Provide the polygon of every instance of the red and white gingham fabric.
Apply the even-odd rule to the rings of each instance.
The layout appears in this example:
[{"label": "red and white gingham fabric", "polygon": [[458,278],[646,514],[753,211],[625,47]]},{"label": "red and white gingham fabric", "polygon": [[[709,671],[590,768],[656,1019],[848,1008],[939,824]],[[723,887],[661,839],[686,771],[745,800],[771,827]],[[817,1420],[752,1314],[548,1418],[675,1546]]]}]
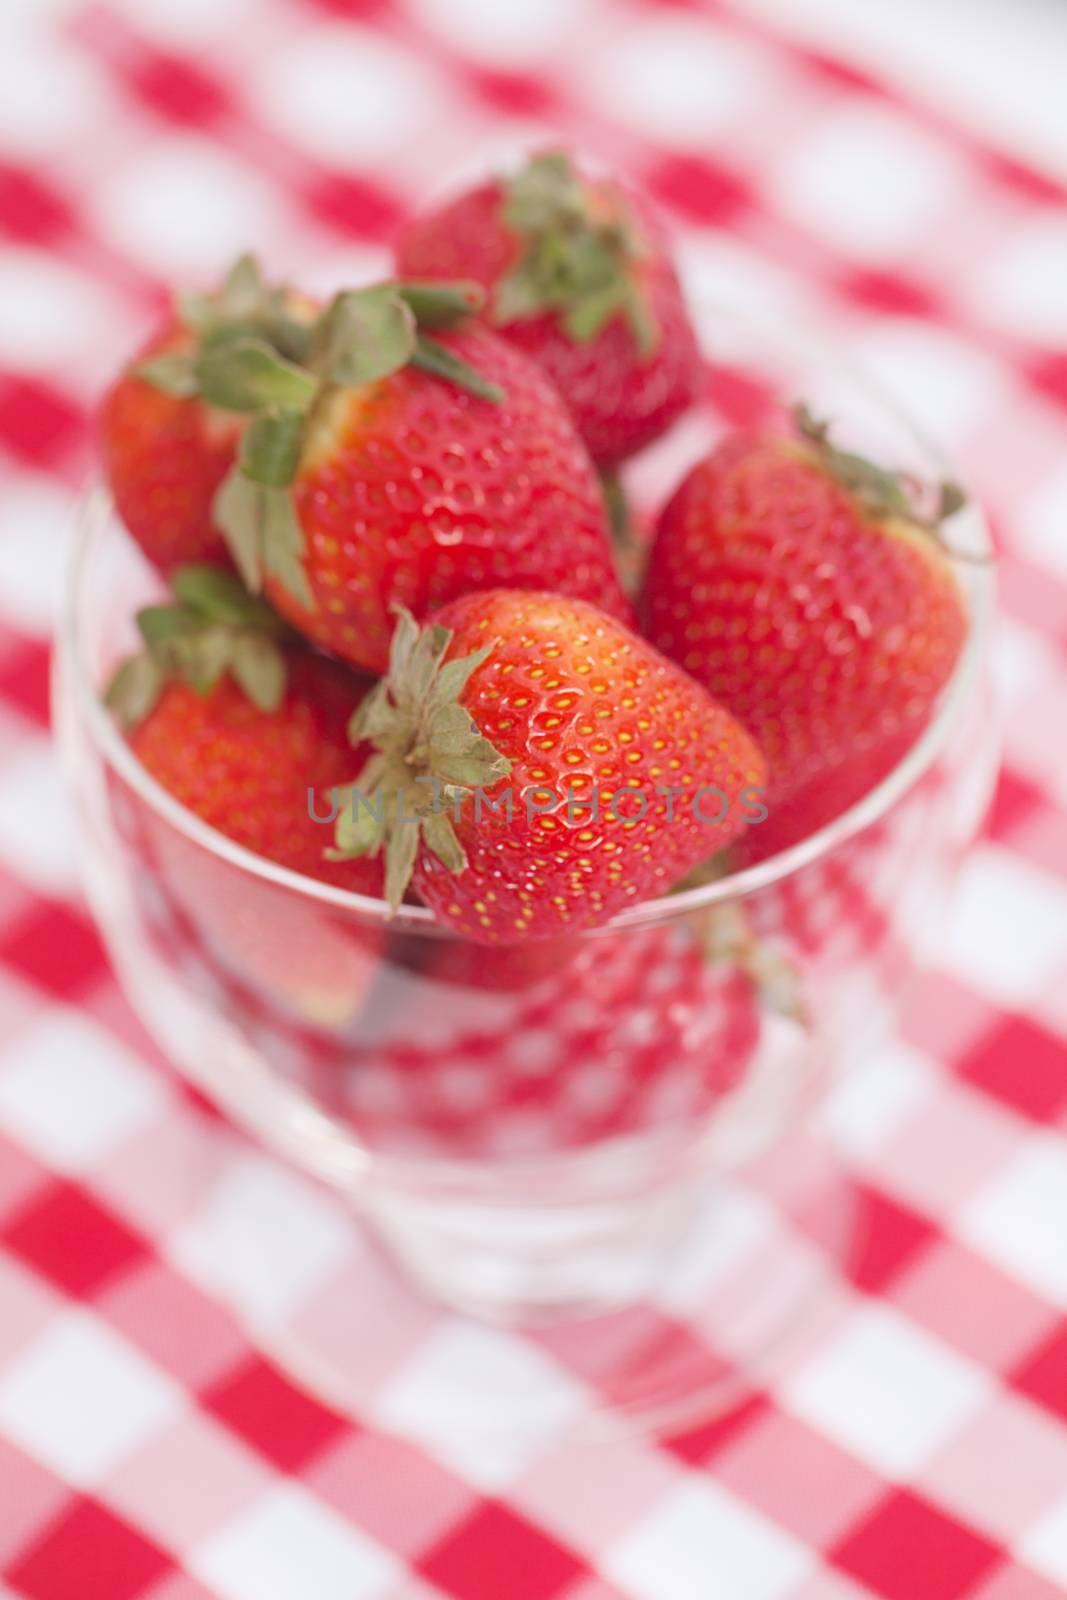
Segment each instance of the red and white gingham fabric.
[{"label": "red and white gingham fabric", "polygon": [[[1048,1600],[1067,1591],[1067,591],[1067,193],[854,72],[775,37],[713,0],[117,0],[64,7],[56,22],[0,23],[0,751],[0,1596],[37,1600],[859,1600]],[[399,217],[430,187],[549,130],[627,168],[676,214],[688,268],[753,313],[824,322],[936,429],[999,524],[1004,552],[999,658],[1007,707],[1007,766],[989,832],[967,867],[949,944],[912,1007],[906,1037],[838,1089],[824,1116],[859,1173],[868,1242],[791,1367],[720,1424],[592,1454],[553,1450],[551,1407],[540,1432],[482,1451],[421,1403],[441,1362],[456,1359],[520,1384],[532,1354],[503,1334],[457,1328],[399,1298],[371,1261],[361,1264],[359,1333],[378,1378],[356,1416],[336,1414],[276,1367],[213,1292],[228,1276],[254,1325],[333,1292],[351,1264],[350,1226],[326,1194],[253,1148],[182,1087],[129,1016],[79,901],[69,827],[46,731],[47,638],[95,393],[160,307],[165,279],[213,276],[235,251],[253,243],[273,268],[314,284],[357,275]],[[559,1372],[557,1417],[582,1413],[582,1385]]]}]

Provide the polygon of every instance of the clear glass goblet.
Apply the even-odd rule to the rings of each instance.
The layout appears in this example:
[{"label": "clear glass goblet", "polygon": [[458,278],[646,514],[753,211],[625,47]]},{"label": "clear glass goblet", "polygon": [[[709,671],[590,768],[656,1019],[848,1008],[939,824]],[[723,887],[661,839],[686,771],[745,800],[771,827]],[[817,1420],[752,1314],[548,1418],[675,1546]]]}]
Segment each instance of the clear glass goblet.
[{"label": "clear glass goblet", "polygon": [[[179,1069],[271,1148],[335,1188],[377,1232],[417,1290],[462,1313],[524,1330],[559,1351],[598,1348],[598,1386],[642,1418],[712,1402],[722,1374],[663,1336],[662,1306],[679,1306],[732,1361],[756,1361],[795,1320],[804,1285],[775,1269],[737,1224],[739,1193],[795,1217],[825,1207],[829,1258],[847,1246],[848,1214],[809,1138],[807,1113],[822,1091],[893,1028],[908,982],[934,947],[954,873],[985,809],[996,759],[987,670],[993,574],[981,560],[958,566],[971,622],[966,648],[933,718],[912,750],[875,790],[824,829],[776,856],[706,885],[634,907],[603,929],[506,951],[473,947],[435,924],[424,909],[406,906],[390,921],[384,905],[302,877],[242,850],[184,810],[141,769],[100,701],[101,686],[133,641],[134,609],[158,595],[159,585],[98,490],[89,497],[74,550],[56,665],[56,720],[80,822],[86,890],[129,1000]],[[839,424],[843,441],[928,478],[944,475],[936,453],[877,390],[814,342],[752,328],[723,308],[705,305],[700,314],[731,408],[802,398]],[[725,428],[714,398],[627,475],[638,518]],[[981,514],[971,506],[953,522],[954,538],[974,556],[989,553]],[[602,1337],[623,1305],[627,1338]],[[326,1385],[340,1394],[349,1375],[335,1363]],[[725,1251],[733,1288],[720,1293]],[[345,1359],[359,1367],[358,1330]]]}]

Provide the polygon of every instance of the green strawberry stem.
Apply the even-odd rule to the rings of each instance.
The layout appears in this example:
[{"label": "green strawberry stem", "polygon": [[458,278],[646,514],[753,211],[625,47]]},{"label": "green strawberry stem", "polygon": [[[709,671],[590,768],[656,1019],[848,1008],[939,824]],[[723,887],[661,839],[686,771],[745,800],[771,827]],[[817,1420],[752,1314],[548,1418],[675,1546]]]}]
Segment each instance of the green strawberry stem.
[{"label": "green strawberry stem", "polygon": [[127,730],[137,725],[150,713],[167,683],[181,680],[200,694],[207,695],[228,671],[254,705],[264,711],[275,711],[281,703],[286,687],[286,663],[282,646],[290,631],[265,602],[250,595],[233,575],[208,565],[187,565],[172,575],[173,603],[142,608],[135,617],[144,647],[119,666],[105,692],[105,702]]},{"label": "green strawberry stem", "polygon": [[815,416],[805,402],[793,407],[792,416],[799,435],[814,451],[823,468],[856,499],[867,514],[877,520],[899,517],[941,540],[941,526],[967,503],[967,496],[959,484],[945,479],[936,486],[936,502],[929,508],[922,506],[925,486],[903,472],[881,467],[860,455],[840,449],[830,440],[830,424]]},{"label": "green strawberry stem", "polygon": [[648,359],[659,345],[661,334],[642,285],[639,269],[648,249],[632,218],[618,200],[607,212],[581,178],[566,152],[556,151],[535,156],[505,184],[501,220],[521,240],[523,253],[497,285],[492,310],[498,325],[555,313],[563,330],[574,343],[589,343],[617,316],[628,325],[640,358]]},{"label": "green strawberry stem", "polygon": [[453,636],[450,630],[432,624],[421,630],[407,610],[397,606],[398,621],[392,640],[388,673],[364,699],[350,721],[349,734],[353,745],[368,741],[375,749],[346,798],[338,817],[331,860],[385,853],[385,897],[394,913],[405,896],[421,845],[433,853],[452,874],[466,869],[466,856],[448,812],[462,793],[489,788],[507,776],[512,765],[480,732],[459,699],[470,677],[492,652],[491,644],[466,657],[444,661]]},{"label": "green strawberry stem", "polygon": [[430,336],[419,332],[416,336],[414,347],[410,357],[411,364],[434,376],[454,382],[480,398],[499,404],[505,398],[499,386],[484,379],[471,367]]},{"label": "green strawberry stem", "polygon": [[304,541],[290,491],[301,459],[308,417],[328,389],[358,387],[385,378],[409,364],[494,405],[503,401],[503,392],[427,332],[451,327],[481,310],[486,296],[477,283],[391,282],[337,294],[314,320],[295,315],[293,297],[285,287],[268,287],[253,256],[242,256],[214,296],[184,296],[178,303],[179,316],[196,338],[190,350],[167,351],[136,365],[136,374],[176,398],[199,398],[214,407],[249,418],[237,462],[215,496],[214,515],[248,589],[257,594],[272,575],[306,608],[315,604],[303,565]]}]

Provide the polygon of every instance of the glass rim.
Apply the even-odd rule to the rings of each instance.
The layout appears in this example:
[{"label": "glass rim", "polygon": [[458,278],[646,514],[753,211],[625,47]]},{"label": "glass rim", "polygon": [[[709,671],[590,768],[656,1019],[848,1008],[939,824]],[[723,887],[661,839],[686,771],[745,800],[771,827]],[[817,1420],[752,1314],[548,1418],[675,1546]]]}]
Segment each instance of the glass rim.
[{"label": "glass rim", "polygon": [[[597,937],[683,916],[750,895],[796,874],[884,816],[936,760],[980,673],[991,630],[994,592],[994,552],[987,521],[979,507],[970,501],[962,514],[968,521],[968,549],[980,559],[954,563],[968,609],[968,634],[952,675],[941,694],[934,716],[902,760],[867,794],[816,832],[762,861],[695,888],[667,893],[625,908],[606,924],[574,933],[575,938]],[[62,657],[71,664],[74,686],[93,736],[107,761],[144,801],[183,836],[232,867],[323,905],[400,932],[450,939],[462,937],[436,920],[429,908],[405,904],[392,916],[386,902],[305,876],[246,849],[197,817],[164,789],[140,763],[104,705],[91,671],[81,632],[79,599],[86,570],[97,543],[119,520],[106,487],[98,482],[85,493],[68,563],[58,642]],[[853,370],[853,377],[904,427],[938,476],[951,476],[945,458],[904,411],[867,376]],[[845,366],[837,353],[837,368]]]}]

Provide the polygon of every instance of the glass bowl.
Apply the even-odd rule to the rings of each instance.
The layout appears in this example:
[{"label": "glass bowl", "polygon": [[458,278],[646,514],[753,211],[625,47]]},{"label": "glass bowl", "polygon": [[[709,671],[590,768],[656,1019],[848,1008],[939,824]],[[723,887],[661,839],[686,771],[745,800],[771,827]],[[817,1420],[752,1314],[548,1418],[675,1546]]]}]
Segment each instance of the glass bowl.
[{"label": "glass bowl", "polygon": [[[616,1306],[650,1307],[688,1280],[711,1342],[746,1356],[795,1321],[799,1286],[752,1266],[742,1290],[722,1298],[700,1279],[741,1184],[797,1216],[829,1170],[811,1157],[806,1113],[824,1090],[893,1028],[909,981],[934,947],[954,872],[982,817],[996,763],[987,669],[993,578],[989,562],[959,563],[971,623],[967,645],[933,719],[904,760],[875,790],[821,831],[779,855],[702,887],[639,905],[597,931],[502,952],[468,945],[408,905],[390,922],[384,905],[296,875],[237,847],[179,806],[140,768],[100,701],[101,684],[133,642],[133,611],[158,594],[159,585],[98,489],[88,498],[73,554],[55,678],[56,723],[76,804],[87,893],[129,1000],[165,1052],[191,1080],[270,1147],[352,1200],[418,1291],[463,1313],[517,1327],[596,1325]],[[708,402],[626,474],[638,521],[739,412],[756,417],[774,396],[836,419],[843,442],[929,478],[944,476],[938,455],[879,391],[816,341],[754,326],[711,304],[699,311],[717,373]],[[709,1387],[678,1354],[665,1354],[660,1330],[655,1354],[635,1335],[619,1358],[636,1407],[648,1410]],[[953,521],[953,538],[973,555],[989,555],[982,515],[970,506]],[[847,1211],[833,1202],[831,1254],[847,1246]]]}]

